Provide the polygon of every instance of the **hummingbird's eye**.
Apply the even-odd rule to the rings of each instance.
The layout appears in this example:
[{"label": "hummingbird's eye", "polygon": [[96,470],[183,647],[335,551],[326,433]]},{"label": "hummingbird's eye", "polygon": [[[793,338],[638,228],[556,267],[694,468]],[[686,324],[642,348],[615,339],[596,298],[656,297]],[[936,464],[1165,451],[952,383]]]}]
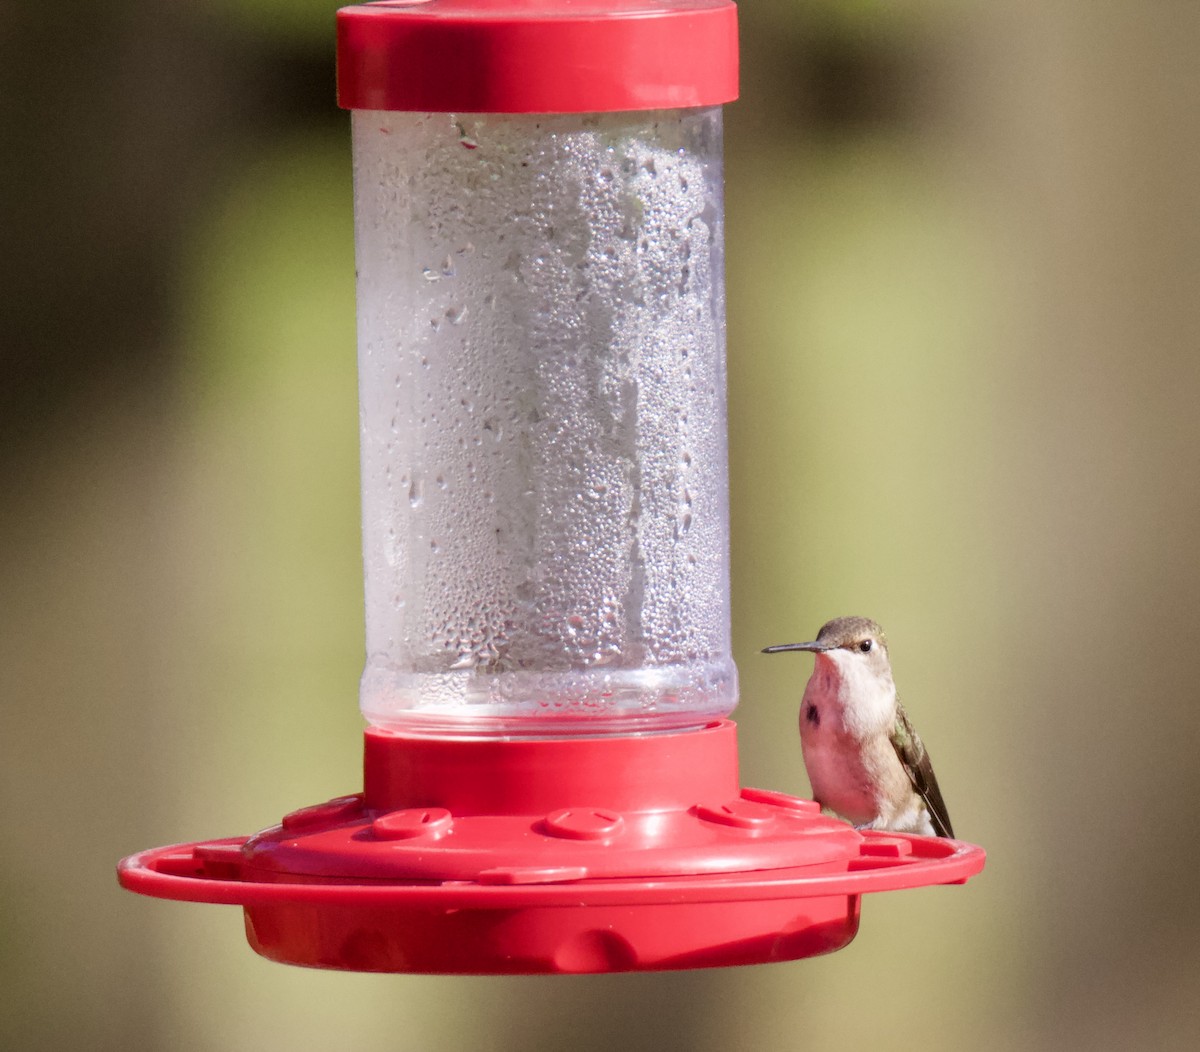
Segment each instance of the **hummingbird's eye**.
[{"label": "hummingbird's eye", "polygon": [[868,653],[872,650],[873,642],[871,639],[866,639],[859,644],[859,650],[864,653]]}]

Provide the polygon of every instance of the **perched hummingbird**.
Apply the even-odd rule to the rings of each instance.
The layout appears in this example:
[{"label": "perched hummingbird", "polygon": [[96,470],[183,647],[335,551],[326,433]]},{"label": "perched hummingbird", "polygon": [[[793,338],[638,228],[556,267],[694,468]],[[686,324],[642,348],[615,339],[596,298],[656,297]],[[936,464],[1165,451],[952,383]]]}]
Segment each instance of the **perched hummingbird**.
[{"label": "perched hummingbird", "polygon": [[803,695],[799,720],[803,755],[815,800],[861,829],[887,830],[953,837],[951,824],[927,751],[900,702],[892,676],[886,640],[879,625],[864,617],[841,617],[823,624],[815,641],[766,647],[762,652],[807,651],[816,653],[816,664]]}]

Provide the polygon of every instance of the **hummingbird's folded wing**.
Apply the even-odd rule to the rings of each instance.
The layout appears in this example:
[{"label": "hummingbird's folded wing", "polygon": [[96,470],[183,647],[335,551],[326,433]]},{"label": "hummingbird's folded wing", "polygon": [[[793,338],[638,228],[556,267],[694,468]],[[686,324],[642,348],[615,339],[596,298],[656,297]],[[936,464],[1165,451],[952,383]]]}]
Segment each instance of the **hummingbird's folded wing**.
[{"label": "hummingbird's folded wing", "polygon": [[891,742],[915,790],[925,803],[934,829],[938,836],[953,838],[953,832],[945,803],[943,799],[925,746],[908,718],[903,706],[898,701],[896,721],[891,736]]}]

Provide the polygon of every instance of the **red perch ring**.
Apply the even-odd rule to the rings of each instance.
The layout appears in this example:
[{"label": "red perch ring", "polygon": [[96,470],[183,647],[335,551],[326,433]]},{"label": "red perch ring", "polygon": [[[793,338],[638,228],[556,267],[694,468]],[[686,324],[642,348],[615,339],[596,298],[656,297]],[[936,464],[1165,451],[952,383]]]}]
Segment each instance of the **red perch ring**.
[{"label": "red perch ring", "polygon": [[828,953],[849,943],[857,932],[861,893],[964,881],[984,868],[984,850],[966,842],[901,834],[861,832],[821,814],[814,802],[767,790],[738,789],[735,726],[723,721],[698,730],[635,737],[512,740],[419,738],[371,729],[366,732],[364,792],[303,809],[255,836],[157,848],[126,858],[118,868],[120,883],[131,891],[162,898],[243,906],[249,944],[264,957],[287,963],[358,971],[499,974],[655,970],[765,963]]}]

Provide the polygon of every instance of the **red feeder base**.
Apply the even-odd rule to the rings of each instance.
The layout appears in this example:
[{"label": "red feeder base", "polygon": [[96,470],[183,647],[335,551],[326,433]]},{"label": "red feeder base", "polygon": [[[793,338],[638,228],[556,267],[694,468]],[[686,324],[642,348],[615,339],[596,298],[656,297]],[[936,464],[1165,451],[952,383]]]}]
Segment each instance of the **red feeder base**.
[{"label": "red feeder base", "polygon": [[125,888],[156,897],[243,905],[248,939],[259,954],[285,963],[363,971],[443,973],[563,973],[690,968],[773,962],[831,952],[847,944],[857,933],[861,893],[964,881],[984,867],[984,850],[962,842],[897,834],[861,833],[822,814],[813,802],[766,790],[738,789],[735,725],[725,720],[700,730],[631,738],[505,740],[420,738],[367,730],[364,793],[297,811],[255,837],[154,849],[125,859],[117,872]]}]

